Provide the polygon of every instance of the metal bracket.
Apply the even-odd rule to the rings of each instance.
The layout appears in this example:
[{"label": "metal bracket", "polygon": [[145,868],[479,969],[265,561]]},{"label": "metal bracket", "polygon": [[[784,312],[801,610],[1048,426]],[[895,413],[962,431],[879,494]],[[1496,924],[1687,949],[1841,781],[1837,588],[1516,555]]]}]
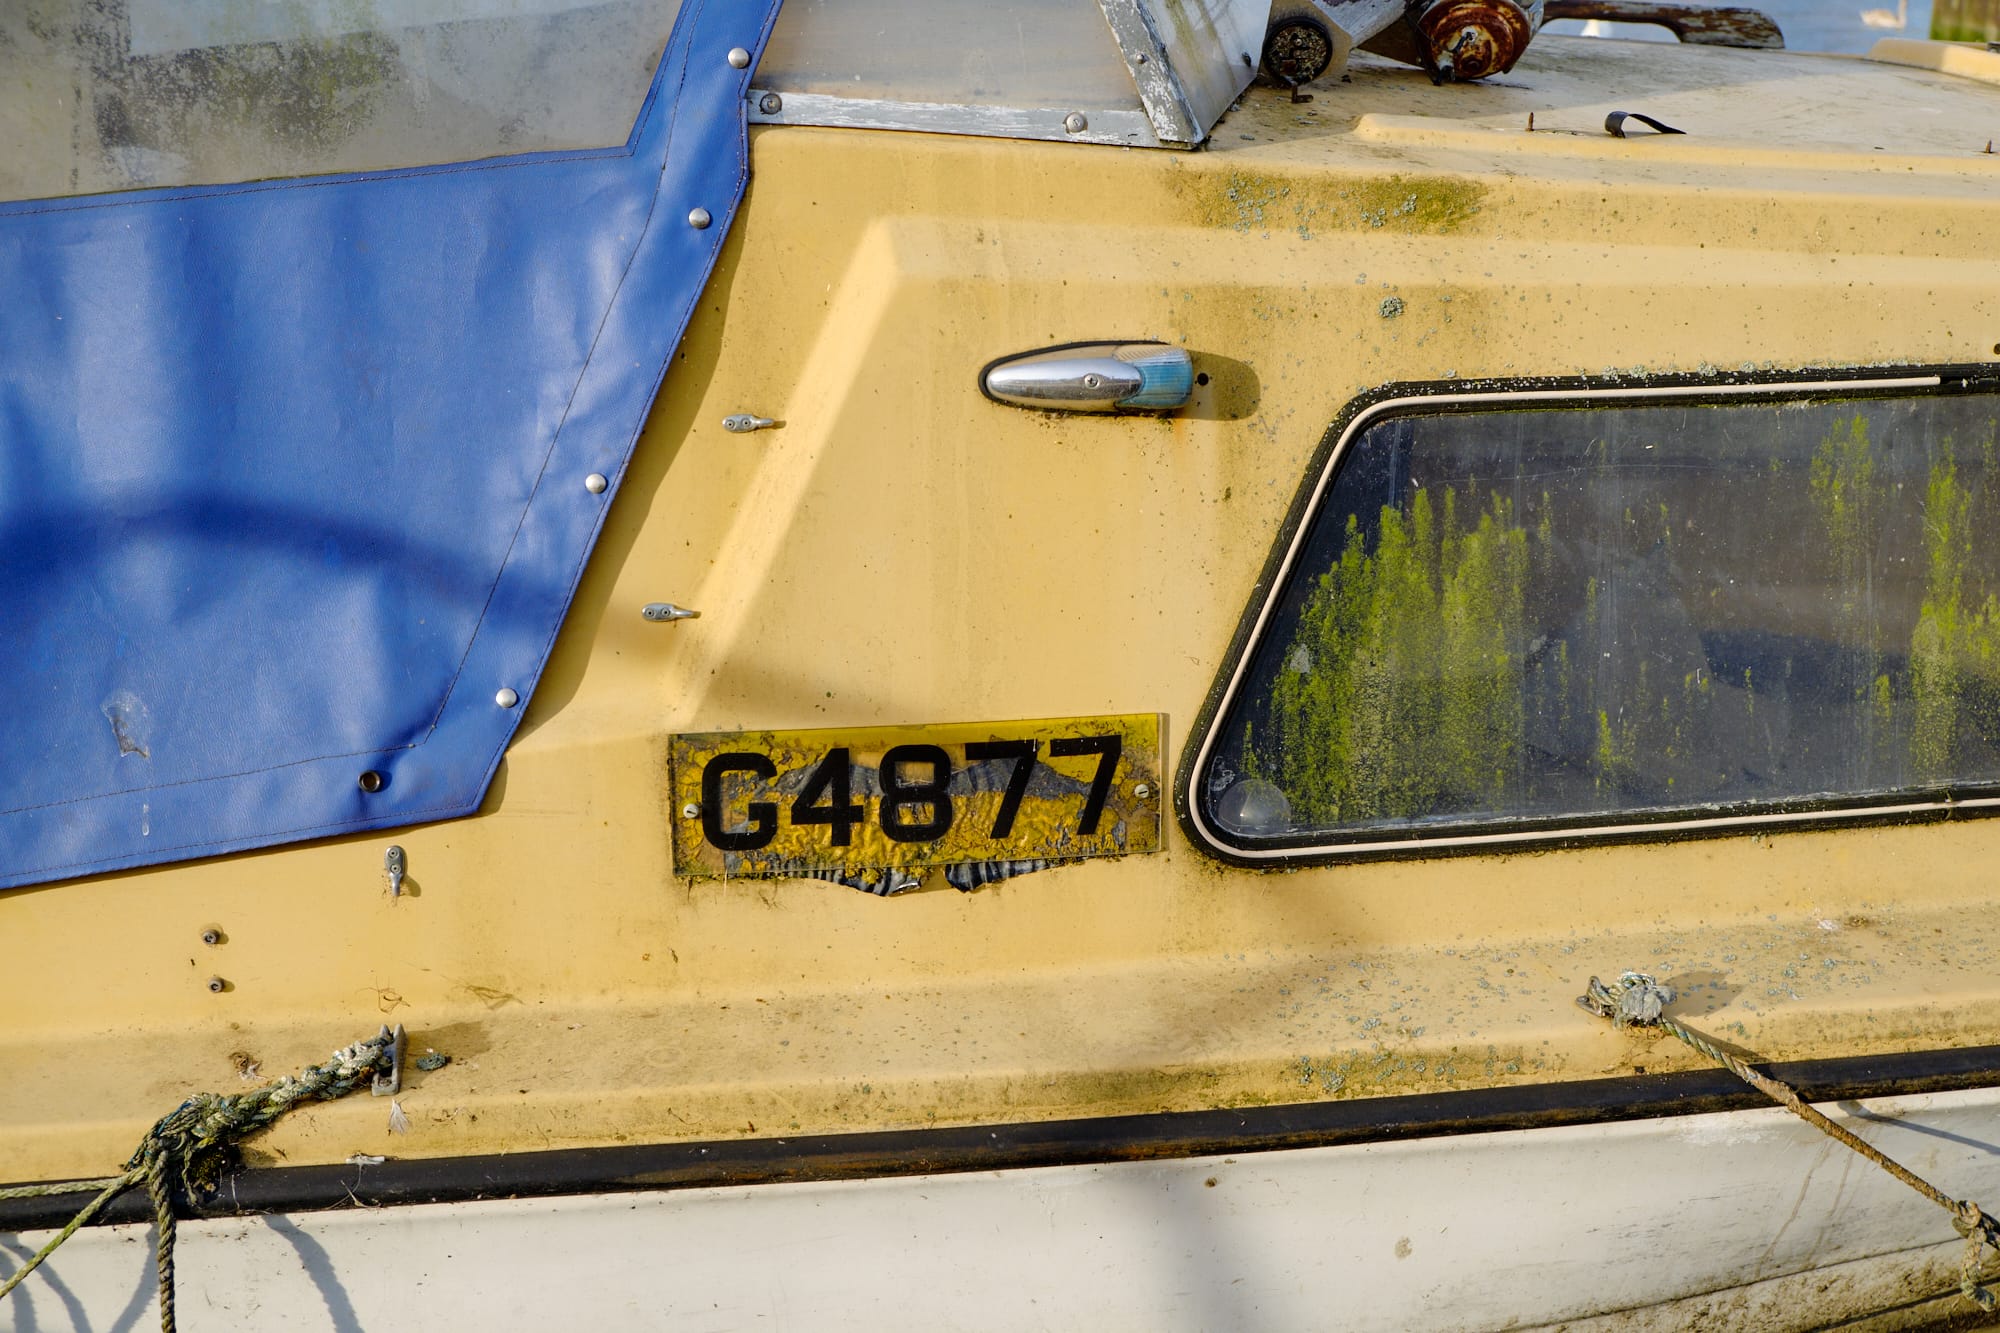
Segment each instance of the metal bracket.
[{"label": "metal bracket", "polygon": [[1163,43],[1154,29],[1149,15],[1137,0],[1100,0],[1100,5],[1120,49],[1154,132],[1163,143],[1197,146],[1207,137]]},{"label": "metal bracket", "polygon": [[1085,142],[1110,145],[1152,147],[1162,143],[1145,114],[1137,110],[1084,108],[1084,129],[1072,131],[1066,123],[1079,107],[1025,108],[975,104],[943,104],[843,97],[823,94],[753,90],[748,95],[747,118],[750,124],[801,125],[879,129],[992,137]]},{"label": "metal bracket", "polygon": [[380,1034],[391,1038],[391,1067],[387,1073],[378,1073],[373,1080],[371,1092],[375,1097],[392,1096],[400,1094],[403,1064],[406,1047],[406,1033],[403,1025],[399,1023],[392,1030],[385,1025]]},{"label": "metal bracket", "polygon": [[653,622],[673,622],[697,618],[701,615],[700,611],[680,607],[670,602],[648,603],[642,609],[642,616],[645,620]]}]

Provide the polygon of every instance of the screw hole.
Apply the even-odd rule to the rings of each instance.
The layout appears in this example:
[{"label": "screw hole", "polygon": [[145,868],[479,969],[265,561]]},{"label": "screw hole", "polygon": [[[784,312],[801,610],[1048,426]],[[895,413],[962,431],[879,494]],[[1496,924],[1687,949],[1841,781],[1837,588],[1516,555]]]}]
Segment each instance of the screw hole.
[{"label": "screw hole", "polygon": [[1996,343],[1993,349],[1993,353],[1996,357],[2000,357],[2000,343]]},{"label": "screw hole", "polygon": [[1210,383],[1210,376],[1204,372],[1196,375],[1196,384],[1204,387]]},{"label": "screw hole", "polygon": [[375,770],[368,770],[361,774],[358,781],[361,791],[372,794],[380,791],[387,785],[387,780],[384,774]]}]

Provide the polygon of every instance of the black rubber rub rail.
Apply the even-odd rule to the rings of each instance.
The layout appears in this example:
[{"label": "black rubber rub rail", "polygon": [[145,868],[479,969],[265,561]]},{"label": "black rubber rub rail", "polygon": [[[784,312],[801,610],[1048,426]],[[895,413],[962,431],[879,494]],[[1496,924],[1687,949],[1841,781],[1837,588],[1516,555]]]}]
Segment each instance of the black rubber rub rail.
[{"label": "black rubber rub rail", "polygon": [[[931,1174],[1223,1155],[1609,1122],[1766,1107],[1769,1103],[1725,1070],[1716,1069],[1405,1096],[1348,1099],[1263,1107],[894,1131],[571,1149],[352,1165],[247,1169],[233,1174],[195,1215],[217,1217],[341,1208]],[[1815,1103],[2000,1086],[2000,1045],[1757,1066]],[[62,1226],[75,1213],[78,1196],[0,1201],[0,1233]],[[145,1199],[126,1199],[106,1210],[103,1222],[150,1221]]]}]

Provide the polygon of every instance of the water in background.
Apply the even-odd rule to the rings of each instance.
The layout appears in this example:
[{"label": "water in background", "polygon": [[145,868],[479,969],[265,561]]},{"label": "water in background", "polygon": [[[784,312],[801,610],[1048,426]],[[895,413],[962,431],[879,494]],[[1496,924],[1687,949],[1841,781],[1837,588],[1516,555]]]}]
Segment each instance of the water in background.
[{"label": "water in background", "polygon": [[[1860,17],[1864,11],[1882,10],[1887,18],[1897,16],[1897,0],[1727,0],[1730,4],[1757,9],[1773,18],[1783,32],[1787,49],[1864,54],[1877,39],[1890,36],[1928,38],[1932,15],[1932,0],[1907,0],[1902,28],[1871,26]],[[1672,41],[1673,37],[1666,30],[1638,25],[1612,25],[1617,36]],[[1584,25],[1574,20],[1548,24],[1550,32],[1573,34],[1581,32]]]}]

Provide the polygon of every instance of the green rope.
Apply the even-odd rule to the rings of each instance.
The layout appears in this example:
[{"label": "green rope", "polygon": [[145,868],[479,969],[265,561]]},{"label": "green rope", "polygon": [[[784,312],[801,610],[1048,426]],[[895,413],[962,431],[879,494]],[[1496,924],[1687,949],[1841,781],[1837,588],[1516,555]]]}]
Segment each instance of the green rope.
[{"label": "green rope", "polygon": [[2000,1221],[1988,1216],[1974,1202],[1953,1199],[1807,1103],[1786,1084],[1761,1073],[1730,1052],[1665,1013],[1675,994],[1646,974],[1627,971],[1611,987],[1591,976],[1586,994],[1576,1000],[1582,1008],[1619,1025],[1662,1029],[1820,1130],[1842,1143],[1944,1209],[1968,1244],[1960,1271],[1960,1292],[1985,1311],[2000,1308],[2000,1301],[1977,1280],[1981,1255],[1988,1244],[2000,1251]]},{"label": "green rope", "polygon": [[64,1228],[0,1286],[2,1300],[50,1255],[125,1190],[144,1181],[151,1198],[157,1230],[156,1260],[162,1333],[175,1333],[174,1254],[178,1210],[205,1197],[214,1187],[243,1139],[264,1129],[302,1102],[333,1100],[353,1092],[378,1074],[393,1071],[396,1038],[386,1026],[378,1036],[334,1052],[330,1061],[242,1094],[196,1094],[152,1126],[120,1176],[0,1189],[0,1199],[58,1196],[95,1189],[99,1191]]}]

